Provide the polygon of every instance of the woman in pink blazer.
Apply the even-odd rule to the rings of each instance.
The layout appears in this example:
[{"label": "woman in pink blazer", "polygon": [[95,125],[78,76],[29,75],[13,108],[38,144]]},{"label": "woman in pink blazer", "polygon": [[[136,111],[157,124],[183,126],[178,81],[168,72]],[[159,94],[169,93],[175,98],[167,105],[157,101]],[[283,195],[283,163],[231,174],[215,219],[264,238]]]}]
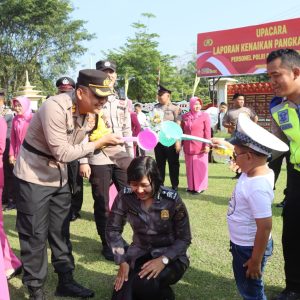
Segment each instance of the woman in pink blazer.
[{"label": "woman in pink blazer", "polygon": [[7,124],[4,118],[0,116],[0,293],[1,299],[5,300],[9,299],[9,295],[7,283],[7,279],[9,279],[21,272],[21,263],[19,259],[15,255],[10,247],[9,243],[4,230],[3,218],[2,207],[2,193],[4,184],[3,165],[3,153],[5,149],[6,136]]},{"label": "woman in pink blazer", "polygon": [[[188,187],[187,191],[196,194],[201,193],[208,188],[208,155],[210,148],[207,144],[196,141],[188,141],[184,140],[183,143],[183,149],[185,156],[187,180]],[[184,133],[208,139],[211,139],[210,119],[208,114],[204,112],[201,112],[202,104],[202,100],[197,97],[192,97],[190,100],[190,111],[182,116],[182,128]]]}]

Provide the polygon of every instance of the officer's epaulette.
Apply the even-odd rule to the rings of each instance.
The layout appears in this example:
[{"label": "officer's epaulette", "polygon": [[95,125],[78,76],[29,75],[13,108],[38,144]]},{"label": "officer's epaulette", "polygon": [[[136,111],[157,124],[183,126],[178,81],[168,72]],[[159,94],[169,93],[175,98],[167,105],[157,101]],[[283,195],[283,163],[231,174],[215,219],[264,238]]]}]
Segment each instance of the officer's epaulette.
[{"label": "officer's epaulette", "polygon": [[175,200],[177,197],[178,193],[175,191],[171,189],[165,187],[161,187],[160,190],[160,194],[167,198]]},{"label": "officer's epaulette", "polygon": [[125,194],[132,194],[133,192],[131,188],[129,187],[124,187],[123,192]]},{"label": "officer's epaulette", "polygon": [[274,97],[273,97],[269,105],[269,109],[271,112],[271,109],[281,103],[283,103],[281,102],[285,99],[284,98],[276,96]]}]

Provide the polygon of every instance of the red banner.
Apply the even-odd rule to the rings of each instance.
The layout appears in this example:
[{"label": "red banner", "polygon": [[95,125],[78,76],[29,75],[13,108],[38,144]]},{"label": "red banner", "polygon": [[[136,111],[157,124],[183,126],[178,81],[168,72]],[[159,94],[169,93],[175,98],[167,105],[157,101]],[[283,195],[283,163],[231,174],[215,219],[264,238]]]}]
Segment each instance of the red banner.
[{"label": "red banner", "polygon": [[230,76],[235,75],[258,74],[266,72],[266,57],[272,50],[283,48],[291,48],[300,51],[300,18],[281,21],[233,29],[204,33],[198,34],[197,59],[197,75],[203,77]]}]

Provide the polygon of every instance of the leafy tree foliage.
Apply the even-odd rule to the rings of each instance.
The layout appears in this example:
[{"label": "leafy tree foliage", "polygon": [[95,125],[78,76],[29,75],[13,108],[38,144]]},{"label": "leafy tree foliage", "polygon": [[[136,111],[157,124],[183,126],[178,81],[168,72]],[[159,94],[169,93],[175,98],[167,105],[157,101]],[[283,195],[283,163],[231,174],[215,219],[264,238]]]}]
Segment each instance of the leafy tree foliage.
[{"label": "leafy tree foliage", "polygon": [[82,55],[86,50],[80,43],[85,40],[89,40],[94,37],[84,29],[84,21],[80,20],[71,20],[70,14],[73,10],[69,0],[0,0],[0,86],[6,88],[11,95],[18,89],[19,85],[23,85],[25,81],[25,70],[28,70],[30,80],[36,84],[39,88],[50,92],[53,85],[52,81],[60,74],[66,73],[69,68],[74,66],[76,57]]},{"label": "leafy tree foliage", "polygon": [[[177,70],[172,64],[174,56],[162,54],[158,49],[158,44],[157,39],[159,35],[155,33],[150,33],[147,26],[140,21],[132,24],[132,26],[136,31],[134,37],[128,38],[124,46],[110,51],[106,55],[108,58],[114,60],[117,64],[117,70],[120,79],[119,86],[124,86],[124,80],[127,76],[130,81],[128,93],[128,97],[136,100],[140,102],[145,102],[154,101],[156,98],[158,78],[160,75],[160,83],[164,85],[173,91],[173,99],[177,100],[179,93]],[[146,13],[141,15],[148,19],[156,17],[152,14]]]},{"label": "leafy tree foliage", "polygon": [[[195,66],[196,56],[192,57],[185,67],[181,68],[175,66],[174,63],[175,56],[162,54],[158,49],[158,44],[157,40],[159,35],[155,33],[150,33],[148,28],[143,22],[139,21],[131,25],[135,30],[135,36],[128,38],[124,46],[117,49],[110,50],[106,55],[109,59],[114,60],[117,64],[117,71],[119,75],[118,88],[123,89],[126,77],[129,81],[128,97],[141,102],[150,102],[156,100],[158,77],[160,77],[160,83],[172,91],[172,101],[188,100],[192,95],[194,84],[196,71]],[[207,79],[201,79],[195,95],[199,96],[207,102],[210,101],[209,96]],[[141,15],[147,19],[156,17],[152,14],[145,13]]]}]

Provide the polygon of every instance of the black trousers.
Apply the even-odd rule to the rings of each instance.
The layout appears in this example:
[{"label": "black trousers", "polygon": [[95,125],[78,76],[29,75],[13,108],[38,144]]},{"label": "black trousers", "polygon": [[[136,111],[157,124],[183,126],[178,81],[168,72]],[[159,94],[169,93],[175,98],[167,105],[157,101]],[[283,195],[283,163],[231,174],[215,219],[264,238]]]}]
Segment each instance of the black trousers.
[{"label": "black trousers", "polygon": [[164,268],[157,278],[153,278],[148,280],[147,277],[141,278],[137,275],[140,271],[143,264],[148,261],[152,259],[151,255],[146,255],[136,260],[135,266],[133,270],[130,270],[128,281],[124,283],[122,289],[117,292],[115,290],[113,291],[112,300],[154,300],[152,299],[161,300],[175,300],[175,297],[170,285],[174,284],[180,280],[186,270],[186,266],[178,260],[172,262]]},{"label": "black trousers", "polygon": [[288,169],[288,182],[286,194],[286,203],[283,209],[283,227],[282,238],[283,252],[285,264],[285,268],[286,284],[287,289],[300,293],[300,247],[299,245],[300,231],[300,171],[293,169]]},{"label": "black trousers", "polygon": [[5,150],[3,154],[3,165],[4,179],[5,183],[3,189],[2,201],[4,205],[10,201],[15,202],[17,195],[15,185],[15,181],[13,171],[14,166],[13,165],[9,163],[9,154],[10,140],[6,138],[6,145]]},{"label": "black trousers", "polygon": [[94,201],[94,215],[97,231],[101,239],[103,245],[107,245],[105,236],[105,232],[109,209],[109,189],[112,182],[114,183],[118,191],[127,185],[127,176],[126,172],[113,164],[108,165],[90,165],[91,169],[90,181],[92,188],[92,193]]},{"label": "black trousers", "polygon": [[[287,169],[292,168],[293,168],[293,166],[290,162],[290,151],[286,152],[269,163],[269,167],[274,171],[275,179],[275,185],[276,183],[280,173],[284,157],[285,159],[286,157]],[[287,180],[287,185],[288,183],[288,178]]]},{"label": "black trousers", "polygon": [[70,187],[72,195],[71,206],[71,211],[78,214],[82,207],[83,201],[83,179],[79,174],[79,162],[80,161],[76,160],[69,163],[68,164],[68,180]]},{"label": "black trousers", "polygon": [[165,146],[160,143],[159,142],[155,148],[154,147],[155,157],[160,173],[161,177],[164,183],[165,177],[166,160],[167,162],[168,160],[170,179],[172,187],[173,188],[177,188],[179,184],[179,170],[180,166],[179,159],[179,153],[176,152],[175,145],[168,147]]},{"label": "black trousers", "polygon": [[68,183],[61,188],[44,186],[31,183],[18,179],[17,182],[19,194],[16,202],[17,208],[17,216],[16,227],[19,234],[19,238],[21,251],[21,258],[24,270],[23,278],[23,282],[26,286],[37,287],[42,287],[46,279],[48,263],[47,248],[47,239],[51,250],[51,261],[56,273],[65,273],[74,270],[74,261],[70,239],[69,228],[69,219],[71,200],[71,195]]}]

